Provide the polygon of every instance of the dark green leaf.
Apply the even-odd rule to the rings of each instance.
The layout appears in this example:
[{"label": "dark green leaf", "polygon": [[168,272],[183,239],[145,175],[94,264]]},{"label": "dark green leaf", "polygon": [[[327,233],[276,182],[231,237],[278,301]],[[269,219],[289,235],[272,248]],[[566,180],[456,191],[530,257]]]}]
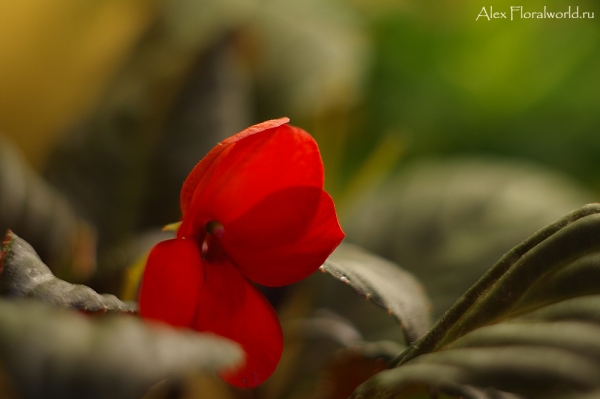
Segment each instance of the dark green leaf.
[{"label": "dark green leaf", "polygon": [[480,388],[459,382],[463,379],[464,372],[458,366],[434,363],[420,363],[403,366],[403,373],[397,373],[399,369],[387,370],[380,372],[357,389],[351,399],[367,399],[371,398],[384,399],[390,398],[399,399],[409,398],[414,399],[448,398],[461,399],[522,399],[520,395],[500,391],[491,387]]},{"label": "dark green leaf", "polygon": [[[530,398],[556,398],[583,393],[600,388],[600,285],[597,278],[600,258],[600,205],[591,203],[541,230],[509,252],[480,279],[440,320],[428,333],[415,343],[399,360],[400,364],[397,368],[381,373],[361,386],[356,392],[366,398],[376,397],[386,398],[397,394],[404,398],[413,398],[410,388],[417,384],[451,393],[456,389],[481,389],[490,387]],[[478,397],[461,393],[466,397]]]},{"label": "dark green leaf", "polygon": [[356,246],[344,243],[338,247],[321,267],[322,271],[327,272],[337,279],[351,286],[357,293],[376,304],[384,308],[400,322],[408,342],[414,341],[427,331],[430,325],[429,308],[429,301],[422,286],[412,275],[393,263],[363,250]]},{"label": "dark green leaf", "polygon": [[243,359],[243,352],[237,343],[212,335],[173,329],[159,324],[145,323],[133,316],[119,315],[92,317],[64,309],[49,308],[42,304],[27,301],[11,302],[0,300],[0,354],[3,370],[8,376],[15,389],[23,399],[102,399],[139,398],[152,385],[167,377],[178,377],[194,371],[214,372],[235,366]]},{"label": "dark green leaf", "polygon": [[8,297],[29,298],[48,303],[56,306],[69,307],[88,312],[110,311],[135,313],[137,309],[137,304],[123,302],[113,295],[100,295],[87,286],[71,284],[55,277],[47,266],[40,260],[35,251],[28,243],[9,230],[6,236],[3,247],[3,256],[0,274],[0,296]]},{"label": "dark green leaf", "polygon": [[593,200],[595,196],[561,174],[523,162],[463,156],[443,159],[421,160],[409,165],[395,177],[366,195],[342,223],[349,240],[369,250],[394,261],[416,276],[424,285],[434,306],[433,312],[435,321],[504,254],[540,228]]},{"label": "dark green leaf", "polygon": [[[600,205],[590,204],[570,214],[541,230],[510,251],[479,280],[444,316],[429,334],[415,347],[422,351],[434,350],[478,327],[527,312],[569,298],[567,294],[553,292],[552,282],[562,275],[560,271],[568,271],[567,276],[577,273],[581,284],[587,280],[593,270],[578,267],[581,261],[597,252],[600,248]],[[571,297],[594,293],[586,290],[580,293],[571,291]],[[596,288],[596,293],[600,293],[600,284]]]}]

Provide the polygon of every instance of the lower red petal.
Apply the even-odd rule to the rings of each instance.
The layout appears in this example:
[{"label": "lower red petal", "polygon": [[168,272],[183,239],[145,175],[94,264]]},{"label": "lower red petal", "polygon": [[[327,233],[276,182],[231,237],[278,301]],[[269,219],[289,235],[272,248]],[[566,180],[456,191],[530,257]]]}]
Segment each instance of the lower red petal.
[{"label": "lower red petal", "polygon": [[172,239],[158,243],[150,252],[142,280],[141,289],[139,297],[140,315],[145,318],[163,321],[174,326],[191,327],[198,307],[200,292],[204,280],[203,269],[203,262],[197,245],[194,240],[180,239]]},{"label": "lower red petal", "polygon": [[281,328],[276,313],[265,297],[225,258],[206,263],[206,279],[200,294],[200,304],[195,325],[196,329],[200,331],[209,331],[233,340],[241,344],[246,353],[246,364],[242,369],[220,375],[224,380],[235,386],[246,388],[252,388],[262,383],[273,373],[280,359],[283,347],[283,338]]},{"label": "lower red petal", "polygon": [[319,268],[344,237],[336,215],[333,202],[330,196],[321,189],[313,187],[291,187],[279,191],[269,196],[235,221],[223,221],[224,235],[220,240],[228,256],[246,277],[253,281],[266,286],[279,286],[294,283],[307,277]]}]

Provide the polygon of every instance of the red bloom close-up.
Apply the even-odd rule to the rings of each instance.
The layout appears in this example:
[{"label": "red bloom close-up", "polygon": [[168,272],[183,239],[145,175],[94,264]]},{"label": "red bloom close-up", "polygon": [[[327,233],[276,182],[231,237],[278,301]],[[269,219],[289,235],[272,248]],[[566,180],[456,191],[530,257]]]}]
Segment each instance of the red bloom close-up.
[{"label": "red bloom close-up", "polygon": [[247,355],[243,368],[220,376],[234,386],[251,388],[264,382],[275,370],[283,349],[283,337],[276,311],[253,283],[269,286],[281,286],[297,282],[315,272],[345,236],[338,222],[332,198],[323,190],[324,180],[323,166],[317,144],[311,136],[301,129],[288,125],[288,117],[255,125],[223,141],[196,165],[183,184],[180,200],[182,219],[176,238],[158,243],[150,253],[142,281],[139,303],[141,316],[150,319],[161,320],[170,324],[218,334],[240,343]]}]

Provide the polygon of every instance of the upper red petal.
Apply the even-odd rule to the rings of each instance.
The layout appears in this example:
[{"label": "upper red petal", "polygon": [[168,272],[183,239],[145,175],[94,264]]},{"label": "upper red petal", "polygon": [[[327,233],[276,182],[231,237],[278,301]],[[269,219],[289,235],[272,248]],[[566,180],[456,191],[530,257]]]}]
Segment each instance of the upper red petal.
[{"label": "upper red petal", "polygon": [[200,179],[194,178],[197,182],[192,200],[178,232],[178,236],[191,236],[201,231],[206,223],[212,220],[231,220],[239,217],[270,194],[288,187],[298,186],[323,187],[323,166],[316,142],[309,134],[298,128],[285,124],[243,137],[219,152]]},{"label": "upper red petal", "polygon": [[195,328],[200,331],[210,331],[235,341],[241,344],[246,353],[246,362],[244,367],[239,370],[222,374],[222,378],[231,384],[239,387],[252,388],[262,383],[272,374],[280,359],[283,347],[283,336],[276,313],[265,297],[225,258],[220,259],[206,263],[206,280],[200,294],[200,304],[195,324]]},{"label": "upper red petal", "polygon": [[150,253],[143,276],[139,298],[140,313],[142,317],[150,319],[160,320],[175,326],[191,327],[197,310],[201,287],[204,280],[202,260],[198,247],[193,240],[179,239],[171,239],[157,244]]},{"label": "upper red petal", "polygon": [[231,221],[223,220],[224,234],[219,240],[228,256],[247,278],[260,284],[268,286],[277,286],[291,284],[309,276],[320,266],[343,239],[344,235],[339,224],[331,197],[320,188],[310,187],[291,187],[279,191],[270,195],[239,218]]},{"label": "upper red petal", "polygon": [[223,151],[236,142],[249,136],[268,130],[276,128],[284,124],[289,122],[289,118],[283,118],[266,121],[252,126],[242,131],[235,135],[224,140],[211,150],[193,169],[184,182],[180,196],[180,204],[183,216],[185,215],[190,205],[196,187],[203,178],[211,166]]}]

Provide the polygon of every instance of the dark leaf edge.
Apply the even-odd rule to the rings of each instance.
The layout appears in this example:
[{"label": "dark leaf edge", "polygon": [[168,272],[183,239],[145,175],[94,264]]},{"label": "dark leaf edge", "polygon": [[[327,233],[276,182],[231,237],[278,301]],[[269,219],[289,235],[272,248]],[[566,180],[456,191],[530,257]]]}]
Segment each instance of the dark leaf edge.
[{"label": "dark leaf edge", "polygon": [[0,259],[0,296],[12,298],[29,298],[56,306],[73,308],[88,313],[100,313],[111,312],[136,314],[138,310],[136,302],[123,302],[113,295],[109,294],[99,294],[85,285],[72,284],[55,277],[49,268],[41,260],[32,246],[9,229],[3,242],[2,255]]},{"label": "dark leaf edge", "polygon": [[[595,203],[586,205],[538,231],[508,252],[471,287],[438,321],[429,332],[411,345],[405,353],[395,362],[400,365],[422,354],[432,352],[460,336],[482,325],[481,320],[471,320],[469,324],[459,323],[465,314],[484,296],[492,290],[497,282],[521,259],[550,237],[576,222],[600,214],[600,204]],[[450,338],[449,333],[453,333]]]},{"label": "dark leaf edge", "polygon": [[597,283],[600,270],[600,204],[589,204],[571,213],[536,233],[502,257],[436,324],[432,330],[411,346],[393,364],[396,368],[379,373],[356,390],[352,398],[388,398],[403,393],[402,397],[412,397],[416,385],[438,392],[452,395],[457,393],[467,399],[510,397],[546,398],[587,397],[586,392],[598,392],[600,377],[600,342],[597,338],[600,330],[600,288]]},{"label": "dark leaf edge", "polygon": [[179,378],[191,373],[200,372],[212,374],[237,368],[244,359],[244,352],[238,343],[210,333],[199,333],[191,330],[174,328],[160,323],[148,322],[129,315],[113,314],[99,318],[86,316],[77,311],[49,306],[43,303],[25,299],[15,300],[0,300],[0,354],[2,370],[9,377],[9,381],[22,398],[73,399],[77,398],[100,399],[108,398],[121,399],[139,397],[153,385],[166,378]]},{"label": "dark leaf edge", "polygon": [[[406,342],[411,343],[427,332],[430,327],[430,313],[431,309],[430,302],[423,287],[416,277],[393,262],[371,253],[356,245],[343,242],[330,256],[319,269],[322,273],[326,273],[351,287],[355,292],[366,300],[384,309],[399,322],[405,337]],[[396,303],[390,303],[389,299],[379,294],[376,286],[363,275],[349,267],[343,257],[353,257],[350,261],[358,264],[361,260],[370,263],[368,270],[369,273],[379,272],[379,277],[391,282],[394,278],[403,285],[394,291]]]}]

